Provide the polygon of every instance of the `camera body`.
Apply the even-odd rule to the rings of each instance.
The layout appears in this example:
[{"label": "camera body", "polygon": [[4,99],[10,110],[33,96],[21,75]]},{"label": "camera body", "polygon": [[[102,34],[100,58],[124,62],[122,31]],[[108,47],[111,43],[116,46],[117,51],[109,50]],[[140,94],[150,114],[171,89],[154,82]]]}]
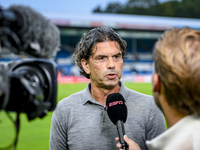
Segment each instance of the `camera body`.
[{"label": "camera body", "polygon": [[52,111],[55,109],[57,101],[57,64],[53,61],[41,59],[23,59],[21,60],[5,62],[0,62],[0,109],[8,111],[22,112],[26,113],[29,120],[31,120],[37,117],[41,118],[46,115],[48,111]]}]

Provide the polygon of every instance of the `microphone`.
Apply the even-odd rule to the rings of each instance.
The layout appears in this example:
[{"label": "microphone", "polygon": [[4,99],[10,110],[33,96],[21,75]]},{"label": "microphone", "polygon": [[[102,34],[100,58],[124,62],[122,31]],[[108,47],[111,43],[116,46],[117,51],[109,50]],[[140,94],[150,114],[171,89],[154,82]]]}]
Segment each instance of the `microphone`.
[{"label": "microphone", "polygon": [[123,149],[126,150],[127,148],[127,144],[124,140],[123,136],[125,135],[124,123],[126,122],[127,116],[127,107],[123,96],[119,93],[114,93],[107,96],[106,105],[107,113],[110,119],[117,128],[120,141],[121,144]]},{"label": "microphone", "polygon": [[31,8],[27,6],[17,5],[13,5],[6,9],[2,9],[0,6],[0,27],[1,43],[2,47],[7,49],[11,51],[16,54],[23,54],[34,57],[39,58],[49,59],[54,56],[55,56],[58,50],[59,50],[60,42],[60,32],[57,26],[52,22]]}]

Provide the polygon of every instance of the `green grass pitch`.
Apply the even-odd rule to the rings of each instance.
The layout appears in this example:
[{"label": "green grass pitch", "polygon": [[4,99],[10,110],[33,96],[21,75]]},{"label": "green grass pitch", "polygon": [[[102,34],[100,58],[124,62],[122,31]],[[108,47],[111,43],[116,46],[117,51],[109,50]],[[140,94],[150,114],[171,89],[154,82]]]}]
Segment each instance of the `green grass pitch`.
[{"label": "green grass pitch", "polygon": [[[17,150],[48,150],[49,148],[49,137],[51,121],[52,112],[49,112],[43,119],[37,118],[31,121],[28,121],[26,114],[21,113],[20,116],[20,128],[18,142],[17,146]],[[5,147],[10,144],[14,140],[15,134],[15,129],[13,123],[9,120],[4,111],[0,111],[0,149]],[[69,96],[71,94],[79,91],[85,88],[87,84],[61,84],[59,85],[58,86],[58,90],[57,99],[58,101],[65,97]],[[148,95],[153,95],[151,94],[152,92],[151,83],[125,83],[125,85],[129,88],[134,90]],[[13,116],[14,118],[14,114],[10,114]]]}]

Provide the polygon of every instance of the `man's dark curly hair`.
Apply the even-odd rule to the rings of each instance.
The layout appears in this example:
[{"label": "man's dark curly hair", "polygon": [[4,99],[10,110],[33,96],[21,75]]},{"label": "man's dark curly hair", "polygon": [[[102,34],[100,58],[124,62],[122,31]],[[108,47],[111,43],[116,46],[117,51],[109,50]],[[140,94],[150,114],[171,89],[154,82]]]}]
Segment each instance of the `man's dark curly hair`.
[{"label": "man's dark curly hair", "polygon": [[85,60],[89,61],[89,58],[92,54],[92,47],[97,44],[96,43],[108,41],[115,41],[119,43],[120,49],[122,53],[122,57],[124,58],[125,57],[125,53],[127,49],[127,42],[120,38],[120,37],[112,28],[108,27],[100,27],[92,29],[86,33],[84,33],[80,41],[77,45],[76,49],[73,55],[76,64],[80,69],[80,74],[84,76],[89,79],[89,74],[86,73],[83,68],[81,64],[81,59],[85,59]]}]

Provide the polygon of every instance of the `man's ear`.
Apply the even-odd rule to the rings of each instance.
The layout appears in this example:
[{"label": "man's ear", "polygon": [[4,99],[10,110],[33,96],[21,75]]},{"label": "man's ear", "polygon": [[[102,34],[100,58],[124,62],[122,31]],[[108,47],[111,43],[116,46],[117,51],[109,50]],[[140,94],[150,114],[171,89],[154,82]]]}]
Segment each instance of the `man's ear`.
[{"label": "man's ear", "polygon": [[153,92],[158,92],[159,93],[160,92],[161,84],[160,78],[158,74],[154,73],[156,74],[153,74],[152,79],[153,83],[152,81],[153,87]]},{"label": "man's ear", "polygon": [[84,59],[81,59],[81,64],[84,70],[87,74],[90,74],[90,70],[88,61]]}]

